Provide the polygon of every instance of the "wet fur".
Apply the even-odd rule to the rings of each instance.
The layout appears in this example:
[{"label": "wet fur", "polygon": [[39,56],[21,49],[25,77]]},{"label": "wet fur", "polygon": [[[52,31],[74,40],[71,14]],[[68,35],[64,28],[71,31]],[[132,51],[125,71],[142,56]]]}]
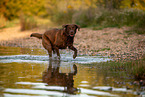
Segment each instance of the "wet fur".
[{"label": "wet fur", "polygon": [[42,39],[42,44],[44,48],[48,51],[49,55],[49,57],[52,57],[52,51],[57,53],[57,55],[60,59],[60,57],[59,49],[66,49],[67,47],[72,50],[74,51],[74,53],[73,58],[75,59],[77,55],[77,49],[73,46],[74,38],[74,37],[78,28],[79,31],[80,28],[81,27],[75,24],[71,24],[69,25],[65,25],[61,26],[64,28],[60,29],[54,29],[46,31],[44,34],[34,33],[31,34],[30,37],[36,37],[40,39]]}]

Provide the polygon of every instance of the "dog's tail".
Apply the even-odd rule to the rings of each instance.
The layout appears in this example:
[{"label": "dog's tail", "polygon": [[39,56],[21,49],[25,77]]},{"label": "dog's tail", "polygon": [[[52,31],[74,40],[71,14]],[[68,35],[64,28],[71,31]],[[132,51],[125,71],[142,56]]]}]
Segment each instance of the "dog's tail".
[{"label": "dog's tail", "polygon": [[42,34],[37,33],[33,33],[29,36],[31,37],[35,37],[39,39],[42,39]]}]

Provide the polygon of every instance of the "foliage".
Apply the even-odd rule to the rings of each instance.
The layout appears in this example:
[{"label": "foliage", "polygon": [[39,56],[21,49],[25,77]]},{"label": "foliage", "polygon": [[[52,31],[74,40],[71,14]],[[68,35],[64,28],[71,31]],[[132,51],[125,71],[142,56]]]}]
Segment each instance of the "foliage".
[{"label": "foliage", "polygon": [[74,17],[76,18],[72,19],[76,21],[74,22],[78,24],[82,27],[88,27],[93,26],[94,28],[92,29],[97,29],[109,27],[117,27],[128,26],[132,26],[132,29],[131,27],[130,31],[135,32],[139,34],[144,34],[145,32],[145,28],[144,30],[145,25],[144,24],[145,12],[140,10],[135,9],[131,9],[115,10],[111,10],[111,11],[107,9],[103,9],[97,8],[98,9],[85,10],[77,12],[79,13],[74,14]]},{"label": "foliage", "polygon": [[138,22],[143,22],[141,21],[143,20],[139,19],[143,17],[145,13],[139,10],[135,10],[131,9],[130,10],[126,9],[128,10],[124,9],[126,10],[119,10],[121,11],[116,10],[110,11],[106,10],[102,11],[101,15],[98,15],[100,16],[96,18],[96,22],[103,26],[105,25],[106,26],[111,26],[120,27],[126,25],[126,26],[130,26],[134,25]]},{"label": "foliage", "polygon": [[20,17],[20,22],[22,32],[23,31],[25,30],[29,30],[37,27],[37,23],[34,18],[35,17],[30,16],[22,15]]},{"label": "foliage", "polygon": [[143,10],[145,10],[145,0],[122,0],[121,8],[133,8]]},{"label": "foliage", "polygon": [[87,9],[91,7],[95,8],[98,7],[102,7],[110,10],[111,9],[129,8],[136,8],[138,9],[145,10],[145,1],[143,0],[60,0],[62,1],[58,0],[0,0],[0,13],[4,15],[7,19],[12,20],[10,19],[18,18],[21,12],[22,12],[27,15],[31,15],[42,16],[50,16],[55,14],[56,12],[65,11],[68,9],[68,5],[69,6],[73,7],[74,10],[78,10],[80,9],[82,10]]},{"label": "foliage", "polygon": [[7,21],[5,17],[2,15],[0,15],[0,29],[5,28],[16,26],[18,23],[19,25],[19,20],[18,19],[10,20],[12,21]]},{"label": "foliage", "polygon": [[[92,26],[95,27],[94,29],[102,28],[107,27],[115,27],[128,26],[132,26],[132,30],[131,28],[130,31],[135,31],[135,32],[140,34],[145,33],[144,26],[144,11],[139,11],[141,10],[145,10],[145,1],[143,0],[60,0],[12,0],[0,0],[0,15],[2,15],[1,20],[5,22],[5,20],[12,20],[16,18],[19,18],[21,14],[22,13],[28,16],[35,16],[43,18],[46,17],[50,19],[57,24],[61,25],[65,23],[76,23],[80,25],[82,27],[88,27]],[[5,24],[4,22],[3,25]]]},{"label": "foliage", "polygon": [[96,12],[96,9],[92,8],[89,8],[85,10],[80,10],[75,13],[73,17],[74,22],[82,27],[94,26],[92,25],[94,25],[94,21]]},{"label": "foliage", "polygon": [[6,18],[9,20],[10,20],[20,17],[18,16],[22,13],[29,15],[45,16],[46,15],[46,11],[44,5],[45,4],[44,1],[40,0],[0,0],[0,13],[2,13],[5,17]]},{"label": "foliage", "polygon": [[138,20],[136,24],[134,27],[132,27],[131,31],[135,32],[139,34],[145,34],[145,12],[142,16],[142,17],[139,18],[139,22]]},{"label": "foliage", "polygon": [[70,23],[72,23],[74,11],[73,9],[69,9],[66,11],[62,11],[58,12],[53,15],[52,16],[51,18],[53,22],[54,22],[60,25]]},{"label": "foliage", "polygon": [[98,6],[102,6],[107,9],[111,10],[112,9],[119,9],[121,5],[122,1],[123,0],[96,0],[98,1],[97,4]]}]

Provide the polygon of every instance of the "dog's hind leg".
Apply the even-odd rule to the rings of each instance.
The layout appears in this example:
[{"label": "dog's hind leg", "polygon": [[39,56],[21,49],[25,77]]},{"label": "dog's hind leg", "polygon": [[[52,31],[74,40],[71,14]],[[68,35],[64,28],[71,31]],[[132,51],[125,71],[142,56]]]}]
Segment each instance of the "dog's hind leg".
[{"label": "dog's hind leg", "polygon": [[52,46],[50,41],[44,34],[42,37],[42,44],[47,51],[48,51],[49,57],[51,60],[52,56]]},{"label": "dog's hind leg", "polygon": [[53,54],[57,53],[56,52],[54,48],[52,48]]}]

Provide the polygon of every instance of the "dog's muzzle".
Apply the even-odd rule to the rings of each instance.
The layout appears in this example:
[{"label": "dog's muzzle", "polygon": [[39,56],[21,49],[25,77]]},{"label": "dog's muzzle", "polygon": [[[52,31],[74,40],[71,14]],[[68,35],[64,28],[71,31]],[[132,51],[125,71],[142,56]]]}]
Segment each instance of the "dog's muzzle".
[{"label": "dog's muzzle", "polygon": [[69,34],[70,37],[74,37],[75,35],[74,31],[72,29],[69,33]]}]

